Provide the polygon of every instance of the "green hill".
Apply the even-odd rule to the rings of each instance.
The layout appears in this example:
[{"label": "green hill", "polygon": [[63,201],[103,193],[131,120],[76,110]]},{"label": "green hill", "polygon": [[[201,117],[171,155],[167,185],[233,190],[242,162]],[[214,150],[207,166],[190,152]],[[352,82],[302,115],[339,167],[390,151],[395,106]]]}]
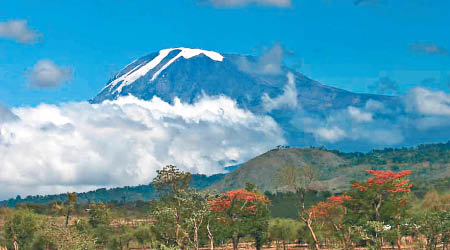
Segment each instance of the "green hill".
[{"label": "green hill", "polygon": [[273,192],[280,190],[280,185],[276,179],[276,172],[285,165],[291,165],[300,169],[309,163],[315,170],[317,178],[316,186],[334,192],[340,192],[348,188],[351,180],[362,180],[368,176],[364,170],[371,169],[377,169],[398,171],[408,169],[412,171],[411,179],[416,182],[423,181],[431,183],[435,180],[441,180],[450,177],[450,143],[422,145],[412,148],[408,148],[376,150],[366,153],[343,153],[338,151],[312,148],[281,148],[272,150],[252,159],[213,185],[209,188],[221,191],[244,187],[246,182],[251,182],[257,185],[261,190]]}]

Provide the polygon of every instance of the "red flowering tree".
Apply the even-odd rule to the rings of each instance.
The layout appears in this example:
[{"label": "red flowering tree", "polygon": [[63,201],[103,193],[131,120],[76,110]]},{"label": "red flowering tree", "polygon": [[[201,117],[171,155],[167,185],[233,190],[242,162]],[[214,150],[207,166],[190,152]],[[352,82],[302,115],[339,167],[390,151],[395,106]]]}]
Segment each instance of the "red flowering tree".
[{"label": "red flowering tree", "polygon": [[404,178],[412,173],[410,170],[405,170],[397,173],[392,171],[376,170],[366,170],[366,172],[374,176],[361,183],[354,182],[352,187],[362,193],[364,198],[369,201],[375,213],[375,220],[379,221],[381,218],[381,211],[383,204],[389,201],[395,206],[399,205],[404,205],[405,201],[405,194],[411,191],[412,184],[410,184],[410,181]]},{"label": "red flowering tree", "polygon": [[236,190],[229,191],[210,201],[210,207],[215,213],[217,218],[224,226],[233,243],[233,249],[237,249],[240,238],[249,234],[255,236],[257,250],[262,246],[262,239],[258,240],[258,237],[262,237],[261,233],[267,232],[267,226],[269,214],[268,207],[269,200],[265,195],[253,190],[243,189],[238,189]]},{"label": "red flowering tree", "polygon": [[[399,172],[380,170],[366,170],[366,172],[372,176],[363,182],[355,182],[352,184],[353,192],[351,193],[352,199],[343,203],[350,210],[346,217],[346,223],[349,225],[360,225],[365,235],[373,235],[373,243],[378,245],[382,243],[383,239],[381,235],[387,235],[391,233],[394,235],[398,235],[395,230],[399,230],[400,220],[405,216],[408,194],[411,190],[412,184],[405,178],[411,174],[411,170],[406,170]],[[382,234],[368,225],[374,224],[383,225],[384,231]],[[398,241],[398,236],[394,236],[396,237]]]},{"label": "red flowering tree", "polygon": [[351,228],[346,226],[343,222],[345,216],[349,210],[344,206],[344,202],[352,199],[352,197],[346,194],[338,196],[332,196],[327,199],[327,201],[317,203],[309,209],[311,216],[315,222],[315,225],[321,228],[323,232],[327,234],[327,238],[335,237],[340,241],[345,249],[351,246]]}]

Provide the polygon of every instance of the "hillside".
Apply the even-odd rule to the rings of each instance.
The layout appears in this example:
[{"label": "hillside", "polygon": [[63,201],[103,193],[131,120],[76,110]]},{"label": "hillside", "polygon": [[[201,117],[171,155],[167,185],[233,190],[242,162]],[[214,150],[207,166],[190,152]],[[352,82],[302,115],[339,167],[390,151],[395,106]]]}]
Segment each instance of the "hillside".
[{"label": "hillside", "polygon": [[440,144],[423,145],[413,148],[374,150],[368,153],[344,153],[329,150],[312,148],[285,148],[275,149],[261,155],[249,161],[236,170],[227,175],[226,177],[213,185],[209,188],[221,191],[244,187],[246,182],[256,183],[261,190],[274,192],[280,190],[280,186],[275,177],[278,170],[285,165],[290,165],[301,168],[308,164],[314,168],[317,176],[316,186],[334,192],[339,192],[349,187],[350,180],[361,180],[367,177],[363,170],[370,169],[378,169],[398,171],[404,169],[408,169],[412,171],[411,179],[417,181],[431,181],[450,177],[450,142],[446,143]]}]

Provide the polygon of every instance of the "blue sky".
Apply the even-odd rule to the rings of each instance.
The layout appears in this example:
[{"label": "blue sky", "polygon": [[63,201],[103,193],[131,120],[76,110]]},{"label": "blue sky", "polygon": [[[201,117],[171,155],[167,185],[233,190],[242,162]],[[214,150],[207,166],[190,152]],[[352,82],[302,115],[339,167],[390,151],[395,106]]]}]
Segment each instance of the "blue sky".
[{"label": "blue sky", "polygon": [[[374,92],[368,86],[382,78],[387,78],[398,85],[397,92],[404,93],[413,86],[423,86],[448,92],[450,79],[450,40],[448,11],[450,7],[450,2],[443,0],[367,0],[355,2],[351,0],[293,0],[289,6],[275,6],[253,4],[234,6],[224,6],[216,3],[228,0],[209,0],[217,4],[189,0],[155,0],[151,1],[123,0],[62,1],[52,0],[41,1],[3,0],[0,4],[0,22],[15,20],[26,20],[28,28],[35,31],[39,36],[35,42],[20,42],[0,36],[0,102],[9,106],[35,105],[41,103],[55,103],[86,100],[94,96],[104,85],[112,74],[136,58],[164,48],[179,46],[194,47],[232,53],[259,54],[266,48],[280,43],[287,51],[293,51],[296,55],[285,58],[291,66],[303,65],[297,69],[308,76],[325,84],[359,92]],[[70,71],[70,75],[61,86],[50,88],[38,88],[30,86],[30,80],[27,76],[38,61],[43,59],[50,60],[56,65]]]}]

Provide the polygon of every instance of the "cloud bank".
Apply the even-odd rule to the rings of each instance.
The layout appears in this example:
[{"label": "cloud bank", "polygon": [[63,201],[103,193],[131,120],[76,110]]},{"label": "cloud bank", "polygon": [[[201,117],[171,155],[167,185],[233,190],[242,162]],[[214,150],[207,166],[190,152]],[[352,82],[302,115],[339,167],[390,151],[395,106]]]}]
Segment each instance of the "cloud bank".
[{"label": "cloud bank", "polygon": [[29,27],[26,20],[11,20],[4,22],[0,22],[0,38],[11,39],[17,41],[15,42],[24,43],[33,43],[37,41],[41,35],[34,30]]},{"label": "cloud bank", "polygon": [[224,166],[242,162],[271,148],[285,143],[281,130],[273,119],[267,116],[259,116],[238,108],[235,102],[225,97],[204,97],[193,104],[185,104],[176,99],[172,105],[156,97],[146,102],[130,96],[98,104],[90,104],[86,102],[52,105],[42,104],[36,107],[22,107],[9,110],[5,108],[0,109],[0,114],[6,113],[5,119],[0,120],[0,185],[0,199],[9,198],[16,195],[43,194],[58,193],[68,191],[85,191],[100,187],[146,184],[150,182],[155,175],[156,170],[168,164],[173,164],[195,173],[211,174],[221,172]]},{"label": "cloud bank", "polygon": [[446,94],[445,92],[441,91],[432,91],[428,89],[419,87],[411,90],[408,95],[408,102],[407,102],[409,110],[415,110],[420,113],[424,115],[450,116],[450,94]]},{"label": "cloud bank", "polygon": [[71,81],[72,77],[72,71],[67,67],[61,67],[56,65],[51,61],[47,59],[39,60],[28,73],[27,71],[27,75],[28,81],[30,86],[40,88],[50,88],[57,87],[63,84],[63,83]]},{"label": "cloud bank", "polygon": [[350,106],[344,109],[331,110],[324,114],[300,112],[295,115],[291,122],[298,130],[312,134],[314,141],[307,144],[316,144],[329,146],[340,145],[339,147],[353,145],[363,146],[367,148],[412,145],[419,143],[427,143],[439,141],[447,141],[450,136],[450,95],[441,91],[435,91],[420,87],[410,89],[406,96],[401,97],[401,102],[396,105],[389,105],[370,99],[360,107]]}]

